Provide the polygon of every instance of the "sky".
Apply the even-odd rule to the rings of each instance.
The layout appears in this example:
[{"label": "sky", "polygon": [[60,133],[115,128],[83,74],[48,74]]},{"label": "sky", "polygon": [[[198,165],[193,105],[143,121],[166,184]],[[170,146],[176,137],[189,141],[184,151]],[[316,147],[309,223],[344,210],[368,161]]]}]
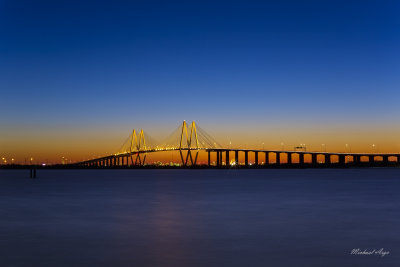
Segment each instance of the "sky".
[{"label": "sky", "polygon": [[162,139],[175,129],[183,120],[194,121],[221,143],[239,147],[260,147],[263,142],[266,148],[276,149],[306,143],[310,150],[321,150],[344,151],[346,143],[356,152],[369,152],[373,149],[383,152],[400,152],[399,102],[400,96],[400,1],[117,1],[46,1],[0,0],[0,155],[20,162],[33,156],[37,161],[58,161],[63,157],[78,160],[116,151],[134,128],[138,130],[143,129],[156,139]]}]

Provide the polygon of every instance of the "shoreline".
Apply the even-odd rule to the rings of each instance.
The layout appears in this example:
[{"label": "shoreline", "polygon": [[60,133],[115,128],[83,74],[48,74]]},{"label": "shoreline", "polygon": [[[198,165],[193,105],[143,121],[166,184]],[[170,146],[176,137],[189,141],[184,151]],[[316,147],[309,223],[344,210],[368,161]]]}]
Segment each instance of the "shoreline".
[{"label": "shoreline", "polygon": [[226,169],[296,169],[343,169],[366,168],[400,168],[400,164],[396,162],[390,163],[376,163],[372,164],[365,162],[367,163],[356,163],[358,164],[348,163],[344,165],[339,163],[323,164],[325,163],[317,164],[306,163],[302,164],[297,163],[289,164],[285,163],[281,164],[254,165],[244,166],[246,165],[232,166],[220,166],[198,165],[192,166],[162,165],[163,166],[151,164],[147,165],[117,166],[77,166],[72,164],[70,165],[45,165],[47,166],[39,165],[1,165],[0,169],[8,170],[17,169],[15,170],[26,169],[77,169],[100,170],[132,169]]}]

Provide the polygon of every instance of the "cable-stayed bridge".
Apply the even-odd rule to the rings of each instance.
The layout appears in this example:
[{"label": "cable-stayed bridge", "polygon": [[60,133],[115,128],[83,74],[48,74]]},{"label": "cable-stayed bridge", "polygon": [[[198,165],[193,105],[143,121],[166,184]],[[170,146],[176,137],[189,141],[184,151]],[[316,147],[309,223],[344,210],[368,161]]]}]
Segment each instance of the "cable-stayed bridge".
[{"label": "cable-stayed bridge", "polygon": [[[286,150],[277,150],[225,148],[218,143],[215,139],[193,121],[189,126],[185,121],[172,132],[165,140],[158,142],[142,130],[138,131],[134,130],[132,132],[117,152],[113,154],[72,164],[75,166],[90,167],[101,167],[144,166],[146,163],[146,157],[150,154],[171,151],[178,151],[180,156],[180,166],[193,166],[198,165],[199,152],[204,151],[208,153],[208,159],[207,166],[226,167],[241,166],[248,167],[253,166],[260,167],[292,165],[303,166],[333,166],[360,165],[364,164],[384,166],[389,165],[399,165],[400,161],[400,153],[360,153],[308,151]],[[249,159],[250,152],[254,157],[254,161],[250,164]],[[281,160],[283,155],[285,155],[286,161]],[[295,156],[299,159],[296,162],[293,160]],[[212,156],[216,161],[211,161]],[[234,157],[230,158],[233,153]]]}]

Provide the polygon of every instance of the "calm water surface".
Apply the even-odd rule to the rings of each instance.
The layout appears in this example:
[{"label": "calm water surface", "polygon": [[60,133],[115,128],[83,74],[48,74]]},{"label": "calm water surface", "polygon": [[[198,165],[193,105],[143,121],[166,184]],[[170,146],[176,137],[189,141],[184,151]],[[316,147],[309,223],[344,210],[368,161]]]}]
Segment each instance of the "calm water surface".
[{"label": "calm water surface", "polygon": [[[38,170],[38,179],[29,179],[29,170],[0,170],[0,266],[308,266],[400,266],[400,169],[307,169],[303,170]],[[371,250],[383,248],[391,253],[385,257],[350,255],[350,251],[355,248]]]}]

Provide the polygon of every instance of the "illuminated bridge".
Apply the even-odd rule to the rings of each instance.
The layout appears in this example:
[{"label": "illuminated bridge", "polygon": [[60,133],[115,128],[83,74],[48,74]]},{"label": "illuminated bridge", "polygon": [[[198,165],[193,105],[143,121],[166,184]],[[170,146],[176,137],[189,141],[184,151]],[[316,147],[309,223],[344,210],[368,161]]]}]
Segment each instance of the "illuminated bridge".
[{"label": "illuminated bridge", "polygon": [[[147,154],[171,151],[178,151],[180,155],[180,166],[193,166],[198,165],[198,156],[200,151],[205,151],[208,155],[208,162],[202,166],[229,167],[235,167],[240,166],[244,167],[303,166],[341,166],[376,165],[383,166],[394,165],[399,165],[400,161],[400,153],[363,153],[298,151],[295,149],[290,151],[284,150],[268,150],[228,148],[224,148],[193,121],[189,128],[185,120],[165,141],[158,143],[156,142],[142,130],[139,132],[133,131],[117,153],[72,164],[75,166],[84,167],[115,167],[144,166]],[[254,156],[254,161],[250,163],[249,158],[250,153]],[[216,159],[211,162],[211,158]]]}]

